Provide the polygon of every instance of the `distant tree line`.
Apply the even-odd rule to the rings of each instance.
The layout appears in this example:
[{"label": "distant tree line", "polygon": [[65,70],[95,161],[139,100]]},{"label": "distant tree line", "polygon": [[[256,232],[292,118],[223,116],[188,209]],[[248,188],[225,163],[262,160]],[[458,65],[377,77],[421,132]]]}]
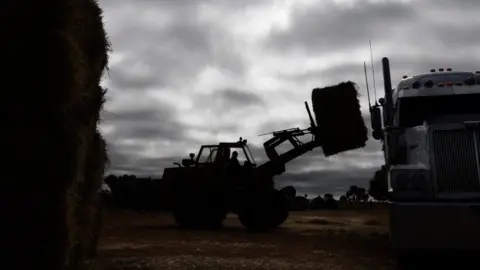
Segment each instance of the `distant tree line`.
[{"label": "distant tree line", "polygon": [[381,166],[381,168],[374,173],[373,177],[369,181],[369,185],[368,190],[364,188],[353,185],[346,191],[345,195],[341,197],[341,200],[344,200],[352,202],[364,202],[372,200],[379,201],[384,201],[388,200],[388,193],[387,172],[385,166]]},{"label": "distant tree line", "polygon": [[135,175],[120,175],[122,176],[108,175],[104,181],[106,185],[108,185],[109,190],[103,190],[102,194],[105,205],[109,207],[116,206],[114,207],[134,210],[141,213],[152,213],[159,212],[161,208],[160,201],[157,194],[159,193],[159,179],[145,178],[136,177]]},{"label": "distant tree line", "polygon": [[[141,178],[134,175],[120,175],[122,176],[109,175],[103,180],[108,187],[101,192],[105,206],[114,206],[118,208],[129,209],[142,213],[156,213],[162,210],[162,205],[159,197],[160,189],[160,179],[146,178]],[[368,189],[354,185],[350,186],[348,190],[337,201],[331,193],[327,193],[322,196],[319,195],[311,199],[306,195],[298,197],[296,189],[292,186],[286,186],[280,190],[288,200],[291,211],[300,211],[310,209],[339,209],[339,202],[359,203],[373,201],[383,201],[387,200],[387,192],[388,190],[385,165],[382,167],[374,173],[373,177],[369,182],[369,187]]]},{"label": "distant tree line", "polygon": [[296,189],[292,186],[286,186],[280,190],[284,195],[287,199],[289,203],[289,207],[291,211],[300,211],[310,209],[338,209],[338,203],[335,199],[332,194],[326,193],[323,197],[320,195],[316,196],[315,198],[310,200],[307,195],[301,196],[297,196]]},{"label": "distant tree line", "polygon": [[386,170],[386,166],[381,166],[381,168],[374,173],[373,177],[369,181],[369,186],[368,191],[366,188],[355,185],[350,186],[344,195],[340,196],[338,201],[329,193],[325,194],[323,197],[319,195],[312,199],[308,199],[306,195],[302,196],[298,196],[294,187],[290,186],[284,187],[282,191],[288,199],[290,204],[290,210],[299,211],[310,209],[336,209],[339,207],[338,202],[362,203],[375,201],[380,202],[386,201],[388,198],[388,187]]}]

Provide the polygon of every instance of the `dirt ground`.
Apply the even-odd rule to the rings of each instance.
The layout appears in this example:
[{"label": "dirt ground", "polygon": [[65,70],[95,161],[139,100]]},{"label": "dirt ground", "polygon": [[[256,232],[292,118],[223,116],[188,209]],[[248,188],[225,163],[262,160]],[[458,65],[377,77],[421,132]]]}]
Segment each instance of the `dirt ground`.
[{"label": "dirt ground", "polygon": [[104,269],[254,269],[366,269],[370,270],[381,269],[394,269],[395,264],[389,244],[387,211],[381,208],[372,210],[352,210],[292,212],[288,220],[282,227],[271,233],[248,233],[239,223],[235,215],[229,216],[225,222],[225,228],[219,231],[193,231],[177,229],[170,215],[166,214],[150,216],[128,211],[107,212],[103,236],[101,240],[98,263]]}]

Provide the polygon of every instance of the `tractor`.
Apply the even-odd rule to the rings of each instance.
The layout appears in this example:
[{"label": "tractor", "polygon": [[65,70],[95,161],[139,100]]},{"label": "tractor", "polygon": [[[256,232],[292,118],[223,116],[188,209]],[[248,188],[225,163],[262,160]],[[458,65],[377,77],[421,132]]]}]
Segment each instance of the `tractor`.
[{"label": "tractor", "polygon": [[[241,138],[235,142],[223,142],[213,145],[202,145],[197,155],[191,153],[189,158],[183,159],[181,163],[174,163],[176,167],[166,168],[162,177],[159,198],[164,209],[172,213],[177,223],[183,227],[219,228],[229,212],[236,213],[240,221],[248,230],[257,231],[264,231],[274,229],[283,223],[288,218],[288,199],[274,186],[274,177],[286,171],[286,163],[322,145],[325,156],[364,146],[367,137],[367,133],[359,107],[344,111],[339,114],[334,111],[329,112],[348,125],[350,129],[330,129],[324,126],[317,126],[306,101],[305,106],[310,119],[310,127],[305,129],[295,128],[277,131],[262,135],[273,134],[271,138],[264,143],[265,152],[269,160],[261,165],[256,164],[255,160],[249,148],[246,140]],[[319,103],[326,104],[318,101],[317,95],[330,97],[331,102],[339,101],[338,97],[346,97],[349,106],[348,98],[353,99],[358,103],[356,90],[353,84],[343,84],[326,89],[315,89],[312,96],[314,111],[317,116],[317,124],[326,124],[325,117],[320,117],[318,112],[323,108],[315,105]],[[283,153],[277,153],[276,147],[287,141],[294,147]],[[313,138],[309,141],[303,142],[298,138],[310,134]],[[242,156],[243,165],[237,160],[231,158],[232,154]],[[361,123],[351,124],[360,119],[355,116],[360,116]],[[336,109],[342,106],[329,106]],[[360,134],[355,140],[354,134]],[[325,116],[327,112],[320,112]],[[337,140],[336,145],[332,139]],[[339,136],[339,132],[345,135]],[[318,94],[320,90],[324,91]]]},{"label": "tractor", "polygon": [[[236,142],[224,142],[214,145],[202,145],[197,156],[190,154],[190,159],[183,159],[181,166],[177,163],[177,167],[168,168],[164,170],[162,191],[170,191],[163,194],[163,205],[168,205],[167,210],[172,212],[177,223],[186,227],[208,227],[212,228],[219,227],[226,217],[227,213],[231,211],[237,214],[242,224],[249,229],[267,229],[275,227],[284,222],[288,215],[287,201],[280,192],[274,189],[273,175],[266,174],[257,165],[245,140],[240,139]],[[243,164],[234,164],[229,158],[234,151],[245,158]]]}]

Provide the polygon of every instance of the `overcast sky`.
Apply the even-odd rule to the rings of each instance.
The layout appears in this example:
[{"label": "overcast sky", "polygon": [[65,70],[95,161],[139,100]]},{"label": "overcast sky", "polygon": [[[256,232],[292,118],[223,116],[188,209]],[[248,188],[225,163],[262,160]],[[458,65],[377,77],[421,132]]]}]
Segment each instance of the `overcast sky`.
[{"label": "overcast sky", "polygon": [[[370,61],[368,41],[372,39],[377,93],[377,98],[383,96],[383,82],[381,74],[381,56],[390,57],[394,85],[404,75],[427,71],[431,68],[450,67],[456,70],[480,70],[480,51],[476,40],[480,37],[480,1],[474,0],[361,1],[301,0],[99,0],[104,12],[104,20],[112,45],[110,69],[103,82],[109,91],[101,128],[108,142],[111,161],[110,173],[161,176],[163,169],[184,158],[191,152],[198,152],[200,145],[222,141],[235,141],[241,136],[248,139],[258,163],[265,159],[261,144],[269,138],[256,135],[280,129],[309,126],[309,122],[303,102],[311,102],[311,89],[350,79],[359,85],[365,118],[368,105],[362,61]],[[384,162],[379,143],[370,138],[366,148],[349,152],[330,158],[323,157],[320,148],[287,164],[287,173],[278,178],[278,187],[293,184],[301,194],[343,193],[351,183],[366,187],[373,172]],[[369,72],[370,85],[373,89],[372,76]]]}]

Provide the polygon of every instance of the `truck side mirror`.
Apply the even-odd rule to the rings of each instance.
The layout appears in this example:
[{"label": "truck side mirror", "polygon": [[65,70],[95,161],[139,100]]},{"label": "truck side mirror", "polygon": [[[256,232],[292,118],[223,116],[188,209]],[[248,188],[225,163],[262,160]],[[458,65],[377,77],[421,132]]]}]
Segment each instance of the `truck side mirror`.
[{"label": "truck side mirror", "polygon": [[194,153],[190,153],[189,156],[191,160],[194,160],[195,156],[195,154]]},{"label": "truck side mirror", "polygon": [[376,140],[381,140],[383,134],[381,130],[374,130],[372,133],[372,137]]},{"label": "truck side mirror", "polygon": [[382,123],[381,112],[379,107],[373,107],[371,110],[371,126],[373,131],[372,135],[375,140],[380,140],[382,136]]}]

